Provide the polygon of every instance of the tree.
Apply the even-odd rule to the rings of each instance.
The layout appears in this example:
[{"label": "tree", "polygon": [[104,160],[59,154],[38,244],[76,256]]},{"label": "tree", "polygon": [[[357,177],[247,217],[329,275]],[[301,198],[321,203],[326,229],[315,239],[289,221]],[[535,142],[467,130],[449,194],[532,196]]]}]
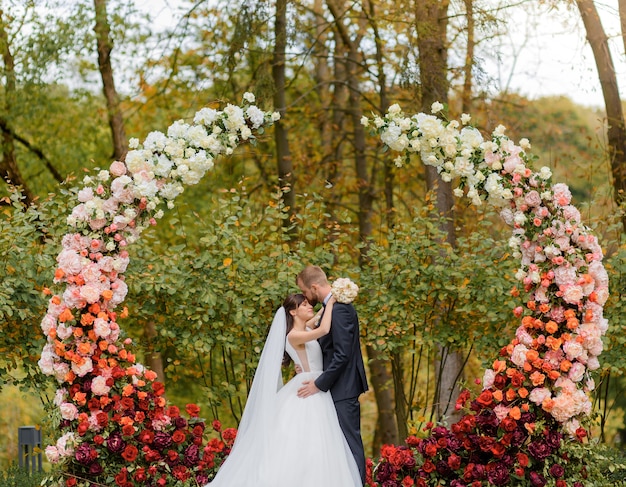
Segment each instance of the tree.
[{"label": "tree", "polygon": [[[607,151],[611,166],[615,201],[618,206],[622,205],[626,200],[626,125],[614,66],[607,39],[597,10],[593,0],[576,0],[576,4],[581,15],[589,43],[592,49],[597,68],[605,104],[607,120]],[[620,4],[620,15],[623,22],[625,9],[623,0]],[[624,229],[626,230],[626,213],[622,221]]]}]

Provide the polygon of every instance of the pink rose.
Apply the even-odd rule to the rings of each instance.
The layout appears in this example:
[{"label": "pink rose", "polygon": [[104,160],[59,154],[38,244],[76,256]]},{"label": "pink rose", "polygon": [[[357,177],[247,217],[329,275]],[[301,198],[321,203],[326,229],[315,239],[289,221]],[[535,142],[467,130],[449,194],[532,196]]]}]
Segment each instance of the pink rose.
[{"label": "pink rose", "polygon": [[118,177],[123,175],[126,174],[127,170],[126,165],[123,163],[119,161],[115,161],[111,164],[110,168],[110,172],[114,177]]},{"label": "pink rose", "polygon": [[70,403],[64,403],[59,407],[61,414],[62,418],[68,420],[75,420],[78,416],[78,409],[74,404]]},{"label": "pink rose", "polygon": [[532,190],[524,196],[524,200],[527,205],[531,207],[536,207],[540,205],[542,200],[538,192],[534,190]]},{"label": "pink rose", "polygon": [[553,186],[553,200],[556,205],[563,206],[569,205],[572,196],[568,186],[562,183],[558,183]]},{"label": "pink rose", "polygon": [[102,396],[108,394],[111,388],[106,385],[107,378],[100,376],[96,376],[92,381],[91,387],[92,391],[95,395]]}]

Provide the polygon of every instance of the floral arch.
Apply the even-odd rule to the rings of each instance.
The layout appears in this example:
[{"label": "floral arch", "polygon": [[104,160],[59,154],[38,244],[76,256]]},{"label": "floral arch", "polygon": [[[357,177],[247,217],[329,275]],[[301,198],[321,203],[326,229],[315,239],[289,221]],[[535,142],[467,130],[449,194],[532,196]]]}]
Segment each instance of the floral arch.
[{"label": "floral arch", "polygon": [[431,426],[427,438],[408,438],[406,447],[383,447],[381,460],[369,480],[371,485],[400,485],[469,487],[514,485],[529,486],[583,487],[586,476],[584,461],[567,452],[565,446],[579,444],[588,435],[584,425],[591,411],[590,393],[595,387],[590,371],[600,368],[598,358],[603,348],[602,338],[609,325],[602,312],[608,297],[608,276],[602,263],[603,253],[597,239],[581,221],[579,211],[571,203],[571,194],[565,183],[552,184],[550,168],[531,169],[528,140],[522,139],[518,145],[505,136],[505,127],[499,125],[487,141],[477,129],[469,126],[470,116],[463,113],[460,123],[455,120],[448,122],[436,116],[444,107],[437,102],[432,105],[432,114],[420,113],[410,117],[405,116],[398,105],[393,105],[384,117],[364,118],[361,122],[375,131],[386,146],[399,154],[394,162],[400,167],[416,153],[424,164],[435,166],[443,181],[460,181],[453,193],[458,197],[468,197],[475,206],[487,203],[498,209],[505,223],[513,229],[508,243],[520,264],[515,277],[521,283],[510,292],[521,301],[513,312],[519,323],[515,336],[484,373],[482,393],[473,399],[467,390],[457,399],[457,409],[466,410],[462,419],[449,427]]},{"label": "floral arch", "polygon": [[[588,395],[594,386],[588,372],[597,368],[607,324],[601,312],[608,295],[608,282],[598,241],[582,223],[565,184],[550,185],[551,173],[546,168],[534,173],[529,164],[527,140],[515,145],[500,126],[486,142],[478,130],[422,113],[406,118],[395,104],[386,116],[362,121],[379,133],[383,143],[400,154],[397,165],[416,152],[424,163],[436,166],[443,180],[459,179],[456,196],[467,195],[476,206],[486,201],[502,209],[501,214],[514,231],[509,243],[521,262],[517,276],[522,286],[513,290],[524,302],[513,311],[521,323],[514,338],[485,373],[482,393],[474,399],[465,391],[456,403],[459,408],[469,406],[462,420],[449,428],[434,426],[426,439],[408,438],[406,446],[383,448],[380,464],[370,470],[370,485],[449,485],[453,487],[499,485],[533,485],[579,486],[580,468],[559,453],[563,442],[581,440],[586,434],[582,422],[592,409]],[[205,108],[196,113],[192,124],[176,121],[166,133],[151,132],[142,145],[133,139],[125,162],[114,161],[109,169],[85,178],[68,222],[69,230],[63,239],[53,282],[63,289],[50,296],[48,309],[41,325],[47,340],[39,364],[42,371],[58,380],[55,402],[60,438],[45,450],[49,460],[61,467],[46,483],[61,487],[115,485],[121,487],[205,484],[214,461],[210,445],[202,449],[205,425],[195,404],[187,405],[186,416],[164,399],[164,388],[154,372],[137,363],[130,349],[130,339],[121,339],[118,321],[128,315],[126,308],[119,309],[128,291],[123,277],[130,259],[126,247],[136,241],[144,229],[155,224],[186,186],[198,183],[218,155],[231,155],[237,146],[279,119],[278,114],[264,112],[254,105],[254,96],[246,92],[241,106],[229,105],[222,111]],[[443,107],[435,103],[434,114]],[[470,117],[460,119],[465,126]]]}]

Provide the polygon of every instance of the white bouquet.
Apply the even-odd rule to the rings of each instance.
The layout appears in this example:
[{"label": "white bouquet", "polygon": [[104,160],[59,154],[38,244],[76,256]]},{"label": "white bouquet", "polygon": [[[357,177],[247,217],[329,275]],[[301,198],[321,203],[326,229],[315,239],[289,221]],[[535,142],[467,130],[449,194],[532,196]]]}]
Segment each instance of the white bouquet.
[{"label": "white bouquet", "polygon": [[335,298],[337,302],[347,304],[351,303],[356,298],[358,294],[359,288],[355,283],[348,278],[338,278],[332,283],[331,290],[332,294]]}]

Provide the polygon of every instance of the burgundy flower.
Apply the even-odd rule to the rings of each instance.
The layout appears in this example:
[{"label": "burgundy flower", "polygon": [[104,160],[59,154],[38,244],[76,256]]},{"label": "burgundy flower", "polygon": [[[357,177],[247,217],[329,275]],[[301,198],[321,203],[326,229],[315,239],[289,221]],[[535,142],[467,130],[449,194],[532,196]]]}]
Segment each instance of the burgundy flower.
[{"label": "burgundy flower", "polygon": [[172,443],[172,439],[170,435],[164,432],[157,432],[155,435],[154,441],[153,443],[156,448],[161,451],[166,448]]},{"label": "burgundy flower", "polygon": [[559,478],[563,476],[565,472],[565,469],[559,464],[555,464],[550,467],[549,472],[554,478]]},{"label": "burgundy flower", "polygon": [[508,467],[501,463],[497,463],[493,464],[490,464],[488,470],[487,475],[489,482],[497,486],[502,486],[507,484],[510,480],[510,475]]},{"label": "burgundy flower", "polygon": [[184,458],[183,462],[186,466],[191,467],[197,465],[200,459],[199,454],[199,449],[197,445],[193,444],[187,447],[184,452]]},{"label": "burgundy flower", "polygon": [[108,450],[114,453],[120,453],[125,449],[126,444],[122,438],[121,434],[118,432],[112,432],[107,440],[107,446]]},{"label": "burgundy flower", "polygon": [[90,449],[91,451],[89,444],[83,443],[75,450],[75,457],[78,462],[84,465],[88,465],[91,461],[91,456]]},{"label": "burgundy flower", "polygon": [[545,460],[549,456],[550,456],[552,452],[552,448],[544,441],[536,441],[530,443],[528,447],[528,452],[536,459],[541,461]]},{"label": "burgundy flower", "polygon": [[101,475],[103,471],[103,467],[97,462],[93,462],[90,466],[89,470],[89,474],[95,476]]},{"label": "burgundy flower", "polygon": [[531,471],[529,475],[530,480],[531,484],[532,487],[541,487],[545,486],[547,482],[545,478],[543,475],[537,472]]},{"label": "burgundy flower", "polygon": [[182,429],[186,427],[187,425],[187,420],[184,418],[180,416],[179,416],[174,419],[174,424],[177,430],[178,429]]}]

